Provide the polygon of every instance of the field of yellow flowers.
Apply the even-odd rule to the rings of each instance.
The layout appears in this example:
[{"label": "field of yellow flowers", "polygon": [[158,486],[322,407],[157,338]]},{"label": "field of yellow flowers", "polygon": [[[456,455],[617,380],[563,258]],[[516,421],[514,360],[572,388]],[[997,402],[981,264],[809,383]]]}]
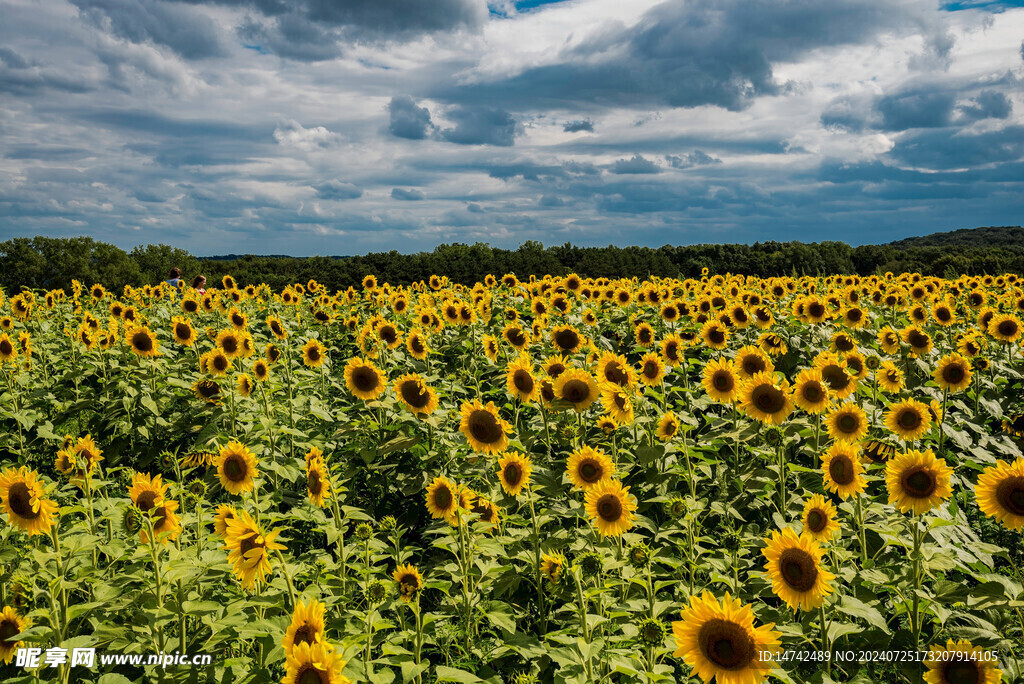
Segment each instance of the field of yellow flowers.
[{"label": "field of yellow flowers", "polygon": [[[465,287],[438,276],[400,288],[366,276],[361,288],[331,293],[313,280],[282,290],[225,279],[216,290],[179,292],[164,285],[112,292],[98,285],[3,295],[0,306],[0,673],[6,682],[374,682],[710,682],[928,682],[934,684],[1024,683],[1024,415],[1023,348],[1024,284],[1014,275],[938,279],[916,275],[622,280],[504,275]],[[113,654],[210,654],[212,663],[201,667],[52,662],[48,654],[90,648]],[[16,655],[31,647],[46,655],[34,666]]]}]

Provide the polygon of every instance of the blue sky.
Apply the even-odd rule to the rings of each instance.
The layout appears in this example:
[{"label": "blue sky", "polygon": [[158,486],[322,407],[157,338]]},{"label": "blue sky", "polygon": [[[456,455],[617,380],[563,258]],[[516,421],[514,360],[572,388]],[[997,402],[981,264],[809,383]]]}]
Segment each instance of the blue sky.
[{"label": "blue sky", "polygon": [[970,226],[1024,224],[1024,9],[1021,2],[882,0],[560,0],[183,0],[0,0],[0,237],[89,235],[125,247],[160,241],[203,255],[228,253],[351,254],[383,250],[420,251],[444,242],[484,242],[511,248],[523,242],[641,245],[838,239],[857,245]]}]

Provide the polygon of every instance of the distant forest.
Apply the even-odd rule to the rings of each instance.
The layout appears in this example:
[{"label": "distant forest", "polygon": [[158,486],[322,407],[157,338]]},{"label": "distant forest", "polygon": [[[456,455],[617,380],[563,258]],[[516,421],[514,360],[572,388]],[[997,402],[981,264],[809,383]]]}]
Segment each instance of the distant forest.
[{"label": "distant forest", "polygon": [[72,280],[119,289],[126,284],[137,286],[166,279],[172,266],[180,268],[186,280],[203,273],[212,286],[228,273],[243,283],[265,282],[278,290],[287,284],[314,279],[334,290],[358,285],[366,274],[374,274],[380,279],[398,285],[426,279],[433,274],[447,275],[452,281],[470,284],[492,274],[514,273],[521,278],[533,275],[576,273],[585,277],[699,277],[704,267],[713,274],[726,272],[764,277],[786,275],[871,274],[910,272],[947,277],[968,274],[1024,273],[1024,227],[1014,226],[967,229],[902,240],[888,244],[853,247],[835,240],[817,243],[785,242],[649,247],[580,247],[569,244],[547,247],[531,240],[512,250],[495,248],[484,244],[444,244],[429,252],[405,255],[393,251],[341,257],[238,256],[203,258],[162,244],[137,247],[130,252],[88,237],[62,238],[16,238],[0,243],[0,283],[8,293],[27,287],[48,289],[69,288]]}]

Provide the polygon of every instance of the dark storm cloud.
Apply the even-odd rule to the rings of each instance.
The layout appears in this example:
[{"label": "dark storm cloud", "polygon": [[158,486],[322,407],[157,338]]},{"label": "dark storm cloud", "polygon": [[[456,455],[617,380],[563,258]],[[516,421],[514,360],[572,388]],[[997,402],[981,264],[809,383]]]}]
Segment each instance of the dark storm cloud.
[{"label": "dark storm cloud", "polygon": [[661,168],[654,162],[637,154],[629,159],[622,159],[618,160],[611,165],[610,171],[615,174],[655,174],[661,172]]},{"label": "dark storm cloud", "polygon": [[1012,103],[1004,93],[990,90],[985,90],[966,104],[960,105],[958,108],[962,115],[971,120],[979,120],[988,118],[1005,119],[1009,117],[1012,111]]},{"label": "dark storm cloud", "polygon": [[392,97],[388,107],[389,115],[389,130],[395,137],[417,140],[426,138],[429,130],[432,128],[430,111],[426,108],[418,106],[409,95]]},{"label": "dark storm cloud", "polygon": [[360,188],[353,184],[336,180],[331,180],[314,186],[319,198],[331,200],[341,200],[356,199],[362,196],[363,192]]},{"label": "dark storm cloud", "polygon": [[396,200],[409,201],[417,201],[425,199],[425,194],[421,191],[414,189],[393,188],[391,192],[391,198]]},{"label": "dark storm cloud", "polygon": [[980,166],[994,163],[1018,161],[1024,157],[1024,125],[1009,125],[1002,129],[977,133],[956,129],[944,129],[920,131],[901,139],[889,154],[896,160],[910,166],[934,169],[951,169]]},{"label": "dark storm cloud", "polygon": [[191,8],[162,0],[68,0],[78,7],[84,17],[118,37],[136,43],[150,42],[167,47],[187,59],[199,59],[224,55],[218,29],[211,19]]},{"label": "dark storm cloud", "polygon": [[458,107],[446,115],[456,124],[453,128],[444,129],[439,132],[441,139],[453,143],[465,145],[481,145],[512,146],[516,135],[521,132],[521,127],[513,116],[504,110],[487,107]]},{"label": "dark storm cloud", "polygon": [[695,151],[682,155],[666,155],[664,158],[673,168],[682,169],[721,163],[721,159],[716,158],[700,150],[693,150]]},{"label": "dark storm cloud", "polygon": [[594,127],[593,122],[589,119],[585,119],[568,122],[566,122],[563,127],[563,131],[568,133],[585,132],[594,132]]},{"label": "dark storm cloud", "polygon": [[610,28],[565,51],[558,63],[530,68],[520,74],[504,80],[438,89],[436,96],[460,102],[487,100],[508,105],[527,99],[540,106],[567,106],[573,103],[606,106],[668,105],[676,108],[712,105],[732,110],[745,109],[755,97],[782,93],[785,87],[774,78],[772,61],[792,60],[817,47],[864,41],[882,26],[901,31],[911,21],[902,9],[880,0],[843,0],[827,3],[810,0],[784,0],[772,3],[751,3],[744,0],[697,0],[688,3],[667,2],[650,9],[634,26]]},{"label": "dark storm cloud", "polygon": [[951,122],[955,99],[951,93],[930,91],[898,94],[882,97],[875,106],[881,117],[881,127],[886,130],[899,131],[915,128],[933,128],[947,126]]}]

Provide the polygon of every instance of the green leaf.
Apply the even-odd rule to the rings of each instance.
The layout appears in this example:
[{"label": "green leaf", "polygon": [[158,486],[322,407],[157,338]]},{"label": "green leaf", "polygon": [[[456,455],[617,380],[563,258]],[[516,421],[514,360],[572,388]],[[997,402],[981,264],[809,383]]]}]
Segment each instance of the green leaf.
[{"label": "green leaf", "polygon": [[474,683],[482,681],[481,679],[471,673],[461,670],[438,665],[436,669],[436,677],[439,682],[445,681],[467,683]]}]

